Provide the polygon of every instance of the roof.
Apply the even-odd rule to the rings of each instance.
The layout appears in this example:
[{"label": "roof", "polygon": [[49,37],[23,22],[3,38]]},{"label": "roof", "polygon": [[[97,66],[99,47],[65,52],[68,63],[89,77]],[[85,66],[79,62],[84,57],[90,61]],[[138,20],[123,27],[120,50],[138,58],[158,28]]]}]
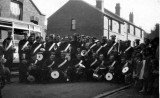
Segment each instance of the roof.
[{"label": "roof", "polygon": [[[15,23],[22,23],[23,24],[24,23],[24,24],[28,24],[28,25],[37,25],[31,22],[25,22],[25,21],[16,20],[11,18],[4,18],[4,17],[0,17],[0,21],[9,22],[11,23],[11,22],[15,22]],[[38,26],[38,25],[37,26]]]},{"label": "roof", "polygon": [[[110,18],[112,18],[112,19],[117,21],[123,24],[125,23],[123,22],[126,22],[140,29],[143,29],[137,26],[133,23],[127,20],[122,18],[114,13],[105,8],[104,7],[104,12],[103,12],[95,6],[93,6],[90,4],[82,0],[69,0],[66,4],[73,1],[77,1],[82,2],[86,4],[96,10],[100,12]],[[49,17],[50,18],[52,15]],[[65,5],[64,4],[64,6],[65,6]],[[62,5],[62,7],[63,7],[63,6]]]},{"label": "roof", "polygon": [[[122,23],[126,22],[140,29],[143,29],[137,26],[133,23],[123,18],[122,18],[114,13],[105,8],[104,7],[104,12],[103,12],[99,9],[97,7],[93,6],[82,0],[78,0],[81,1],[87,4],[95,9],[99,11],[105,15],[113,19],[114,20],[118,21]],[[76,1],[77,0],[75,0],[75,1]]]},{"label": "roof", "polygon": [[58,10],[49,17],[48,18],[48,19],[52,17],[52,15],[56,14],[59,10],[60,10],[66,5],[70,2],[77,1],[75,2],[79,1],[77,2],[82,2],[86,4],[90,7],[91,7],[101,13],[115,20],[121,22],[119,23],[124,23],[123,19],[122,19],[118,17],[116,18],[112,16],[114,15],[110,15],[112,14],[102,12],[102,11],[94,6],[93,6],[82,0],[70,0]]},{"label": "roof", "polygon": [[84,2],[85,3],[96,10],[109,17],[113,19],[114,20],[121,22],[119,23],[124,23],[124,20],[119,17],[116,17],[118,16],[114,14],[110,14],[113,12],[108,11],[110,10],[104,9],[104,12],[103,12],[99,9],[97,7],[93,6],[82,0],[78,0]]},{"label": "roof", "polygon": [[39,13],[39,14],[44,16],[46,15],[42,13],[35,4],[32,0],[29,1],[32,3],[32,4],[36,9]]},{"label": "roof", "polygon": [[106,9],[104,9],[104,12],[110,14],[110,16],[114,17],[115,18],[119,18],[128,23],[140,29],[143,29],[137,26],[133,23],[123,18],[122,18],[119,16],[110,11]]}]

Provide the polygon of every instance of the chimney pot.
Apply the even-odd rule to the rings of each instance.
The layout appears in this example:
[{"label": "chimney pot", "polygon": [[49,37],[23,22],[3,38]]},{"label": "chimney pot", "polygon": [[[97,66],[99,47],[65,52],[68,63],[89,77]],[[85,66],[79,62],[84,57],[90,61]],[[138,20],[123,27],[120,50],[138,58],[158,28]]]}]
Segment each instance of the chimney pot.
[{"label": "chimney pot", "polygon": [[134,15],[133,17],[133,12],[130,12],[129,16],[129,20],[132,24],[134,21],[133,22]]},{"label": "chimney pot", "polygon": [[102,0],[96,0],[96,7],[102,11],[103,13],[104,11],[104,1]]},{"label": "chimney pot", "polygon": [[119,16],[120,16],[120,3],[116,3],[115,10],[115,14]]}]

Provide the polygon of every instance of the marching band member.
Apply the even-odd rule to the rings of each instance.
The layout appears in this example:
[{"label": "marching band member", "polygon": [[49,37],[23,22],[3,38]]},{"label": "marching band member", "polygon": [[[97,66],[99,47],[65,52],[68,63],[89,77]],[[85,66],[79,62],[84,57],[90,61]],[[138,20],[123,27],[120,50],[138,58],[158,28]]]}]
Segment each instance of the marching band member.
[{"label": "marching band member", "polygon": [[49,58],[51,53],[54,52],[53,50],[55,43],[54,38],[55,40],[55,35],[50,35],[48,41],[45,46],[45,50],[46,50],[44,53],[44,60],[48,59]]},{"label": "marching band member", "polygon": [[75,33],[72,38],[71,45],[71,58],[76,58],[76,54],[75,56],[77,49],[77,48],[81,46],[80,42],[78,42],[78,35]]},{"label": "marching band member", "polygon": [[98,54],[94,53],[93,52],[92,57],[90,57],[86,63],[86,68],[87,70],[86,75],[87,73],[87,78],[88,80],[92,80],[93,79],[92,76],[94,71],[98,66],[98,60],[97,55]]},{"label": "marching band member", "polygon": [[67,73],[68,67],[71,63],[71,60],[70,55],[69,55],[64,51],[62,51],[61,54],[60,58],[57,59],[53,65],[52,68],[53,71],[58,71],[60,75],[58,78],[58,80],[62,81],[62,80],[66,81],[70,81],[66,79],[68,79]]},{"label": "marching band member", "polygon": [[[31,49],[31,53],[32,55],[37,54],[39,53],[37,52],[44,52],[44,50],[45,52],[44,47],[42,43],[42,40],[40,36],[37,36],[36,38],[36,42],[32,45]],[[42,56],[42,58],[43,58],[43,57]]]},{"label": "marching band member", "polygon": [[29,48],[28,47],[29,42],[28,39],[28,35],[26,34],[24,34],[24,39],[19,41],[18,47],[19,49],[19,58],[20,62],[19,71],[19,81],[22,82],[26,82],[27,67],[28,66],[27,63],[27,59],[29,58],[28,55],[29,52],[28,51]]},{"label": "marching band member", "polygon": [[127,60],[131,60],[132,54],[134,51],[135,50],[131,47],[130,43],[132,42],[129,40],[125,42],[125,46],[126,48],[123,53],[125,57]]},{"label": "marching band member", "polygon": [[66,52],[61,52],[61,56],[57,59],[54,65],[55,66],[52,66],[53,71],[55,69],[59,69],[64,71],[68,66],[67,63],[67,59],[65,58]]},{"label": "marching band member", "polygon": [[107,68],[107,72],[105,76],[106,80],[108,81],[112,81],[112,80],[117,78],[115,77],[119,74],[116,74],[118,68],[117,68],[119,63],[118,58],[117,54],[118,55],[119,54],[112,52],[111,53],[109,56],[109,58],[107,62],[106,63]]},{"label": "marching band member", "polygon": [[102,75],[103,77],[106,70],[106,62],[104,58],[104,55],[102,54],[100,54],[98,58],[97,65],[99,66],[94,70],[93,77],[99,80],[100,79],[102,78]]},{"label": "marching band member", "polygon": [[15,51],[13,39],[13,36],[11,32],[8,32],[8,36],[3,42],[3,48],[5,49],[5,53],[4,56],[7,60],[7,63],[6,61],[5,66],[9,68],[10,69],[11,69],[13,62],[13,54]]},{"label": "marching band member", "polygon": [[71,49],[71,44],[69,39],[68,36],[65,36],[64,41],[63,40],[61,44],[60,45],[60,49],[59,47],[60,50],[58,51],[64,51],[70,53]]},{"label": "marching band member", "polygon": [[42,77],[41,77],[43,82],[48,81],[52,78],[51,77],[50,75],[52,70],[52,67],[55,63],[57,59],[56,60],[56,56],[54,52],[53,51],[50,55],[50,57],[44,61],[44,62],[41,69],[42,71]]},{"label": "marching band member", "polygon": [[[42,38],[39,36],[36,37],[36,42],[32,45],[30,53],[31,53],[31,57],[32,59],[29,64],[30,64],[31,68],[31,71],[30,71],[36,79],[36,81],[38,81],[39,82],[41,78],[40,79],[40,75],[38,75],[39,72],[43,63],[42,64],[43,60],[43,56],[44,58],[43,53],[45,50],[42,42]],[[33,63],[34,62],[36,63]],[[33,72],[34,71],[36,72]]]},{"label": "marching band member", "polygon": [[85,73],[84,72],[85,66],[86,68],[85,63],[86,63],[82,58],[81,54],[77,54],[76,56],[77,57],[73,59],[71,67],[73,69],[69,71],[72,71],[70,72],[75,74],[71,74],[70,75],[71,80],[73,80],[77,81],[81,79],[84,75]]},{"label": "marching band member", "polygon": [[107,42],[107,37],[105,36],[102,37],[101,45],[105,45]]},{"label": "marching band member", "polygon": [[40,75],[41,71],[40,68],[41,68],[40,64],[41,65],[39,61],[38,63],[37,56],[38,55],[34,54],[30,57],[32,58],[28,61],[29,64],[27,74],[27,78],[28,82],[40,82],[41,78],[41,73]]},{"label": "marching band member", "polygon": [[101,42],[98,40],[95,41],[96,45],[96,46],[92,48],[92,52],[98,53],[98,50],[101,46]]}]

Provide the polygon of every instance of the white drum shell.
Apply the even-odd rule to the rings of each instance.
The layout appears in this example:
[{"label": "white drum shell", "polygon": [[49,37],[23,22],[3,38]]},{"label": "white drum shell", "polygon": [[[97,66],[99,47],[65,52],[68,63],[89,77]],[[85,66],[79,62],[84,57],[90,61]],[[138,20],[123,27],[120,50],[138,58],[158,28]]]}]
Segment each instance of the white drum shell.
[{"label": "white drum shell", "polygon": [[57,71],[52,71],[51,73],[51,77],[54,79],[58,79],[60,75],[61,74]]},{"label": "white drum shell", "polygon": [[113,78],[113,74],[112,73],[108,73],[105,75],[105,79],[109,81],[111,81]]}]

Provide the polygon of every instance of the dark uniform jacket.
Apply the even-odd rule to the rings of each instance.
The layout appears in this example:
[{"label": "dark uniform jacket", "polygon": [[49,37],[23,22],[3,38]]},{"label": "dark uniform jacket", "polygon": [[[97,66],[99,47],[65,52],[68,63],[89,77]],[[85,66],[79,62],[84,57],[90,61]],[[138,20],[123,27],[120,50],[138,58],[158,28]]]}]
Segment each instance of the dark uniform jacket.
[{"label": "dark uniform jacket", "polygon": [[[16,51],[14,49],[10,48],[6,51],[5,50],[5,54],[4,54],[6,59],[9,60],[13,60],[13,53]],[[8,47],[8,46],[12,40],[11,38],[7,38],[3,41],[3,45],[4,49]]]}]

